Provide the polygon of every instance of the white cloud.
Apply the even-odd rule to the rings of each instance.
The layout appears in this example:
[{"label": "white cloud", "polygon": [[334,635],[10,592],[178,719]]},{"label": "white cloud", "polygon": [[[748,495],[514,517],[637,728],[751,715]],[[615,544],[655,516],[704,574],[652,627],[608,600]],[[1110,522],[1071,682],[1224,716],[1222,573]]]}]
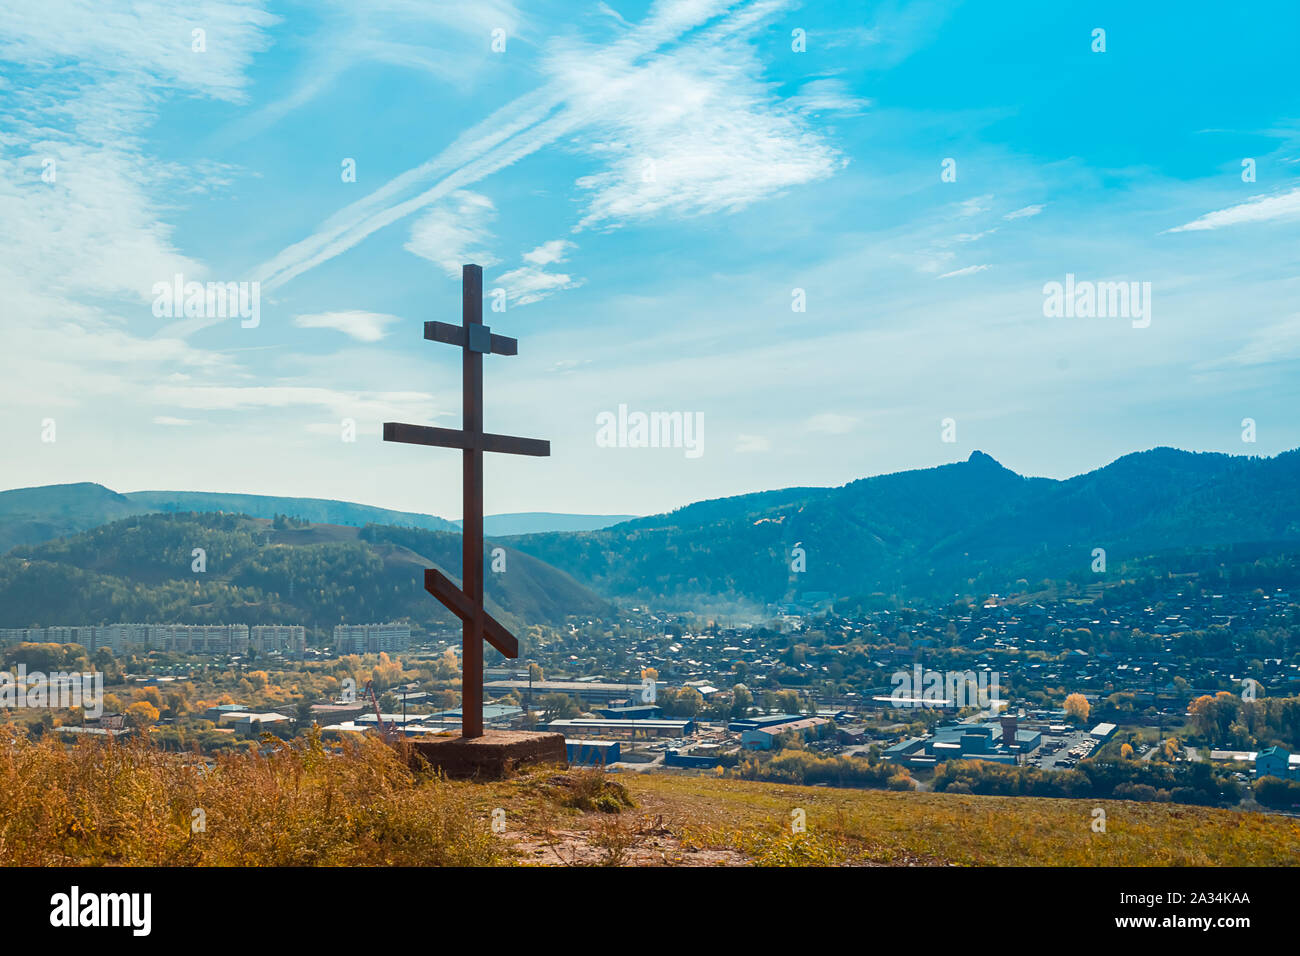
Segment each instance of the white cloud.
[{"label": "white cloud", "polygon": [[[152,2],[106,5],[95,0],[44,0],[39,4],[0,4],[0,59],[59,70],[66,76],[83,75],[91,69],[124,79],[134,88],[162,87],[191,89],[216,98],[238,101],[245,97],[245,70],[255,54],[269,46],[265,30],[278,20],[252,1],[192,0],[182,5]],[[205,30],[205,52],[197,53],[192,50],[192,31],[197,28]]]},{"label": "white cloud", "polygon": [[556,292],[575,287],[581,284],[579,280],[574,280],[567,274],[549,273],[542,269],[530,266],[525,266],[501,275],[497,280],[496,284],[504,288],[508,299],[512,304],[520,306],[534,303]]},{"label": "white cloud", "polygon": [[1230,355],[1205,361],[1197,366],[1198,370],[1264,365],[1292,361],[1300,356],[1300,314],[1293,314],[1279,322],[1273,323],[1251,334],[1245,344]]},{"label": "white cloud", "polygon": [[152,420],[154,424],[165,426],[175,426],[179,427],[188,426],[194,424],[193,420],[167,416],[155,416]]},{"label": "white cloud", "polygon": [[505,289],[508,301],[519,306],[535,303],[556,292],[582,285],[580,280],[575,280],[570,275],[545,271],[545,266],[561,262],[567,258],[568,250],[576,247],[574,243],[560,239],[549,241],[524,254],[522,258],[526,264],[499,276],[494,284]]},{"label": "white cloud", "polygon": [[631,25],[624,17],[602,0],[596,4],[597,10],[602,14],[615,20],[621,25],[625,27],[630,27]]},{"label": "white cloud", "polygon": [[767,437],[747,434],[738,434],[734,449],[736,453],[753,453],[770,451],[771,443]]},{"label": "white cloud", "polygon": [[[797,111],[778,103],[762,78],[762,65],[748,44],[789,1],[771,0],[736,4],[730,0],[660,0],[641,23],[597,47],[562,41],[545,60],[549,82],[504,106],[461,135],[443,151],[330,217],[311,235],[281,251],[256,271],[267,292],[355,246],[373,233],[564,138],[574,137],[578,148],[602,161],[607,168],[577,182],[590,196],[579,226],[611,225],[661,214],[679,216],[736,210],[787,188],[827,176],[847,163]],[[653,160],[654,177],[647,180],[645,159]]]},{"label": "white cloud", "polygon": [[231,122],[213,132],[213,138],[229,146],[266,131],[289,114],[334,88],[346,72],[362,63],[379,63],[423,74],[463,92],[470,91],[481,74],[493,68],[492,58],[482,56],[481,38],[500,26],[513,42],[534,31],[530,24],[523,22],[513,4],[504,0],[480,0],[472,4],[430,3],[417,0],[369,0],[363,5],[350,0],[318,0],[311,11],[322,20],[318,34],[303,38],[304,52],[287,93],[251,111],[242,112]]},{"label": "white cloud", "polygon": [[1039,204],[1033,204],[1007,213],[1002,218],[1008,221],[1036,216],[1043,211],[1045,205]]},{"label": "white cloud", "polygon": [[386,326],[401,320],[396,316],[362,311],[343,311],[298,315],[292,320],[295,326],[301,328],[319,328],[334,329],[347,335],[358,341],[369,343],[380,341],[388,334]]},{"label": "white cloud", "polygon": [[1183,225],[1165,231],[1171,233],[1211,230],[1234,225],[1300,217],[1300,186],[1288,192],[1272,196],[1257,196],[1241,203],[1208,213]]},{"label": "white cloud", "polygon": [[970,198],[963,201],[958,204],[957,215],[964,217],[973,216],[986,211],[990,208],[989,203],[993,198],[993,194],[986,194],[979,196]]},{"label": "white cloud", "polygon": [[975,274],[986,270],[991,267],[987,264],[981,264],[966,267],[939,275],[937,278],[942,279],[952,277]]},{"label": "white cloud", "polygon": [[789,101],[789,105],[800,112],[813,113],[829,112],[850,115],[858,114],[875,104],[872,100],[854,95],[848,85],[841,80],[833,78],[818,78],[805,83]]},{"label": "white cloud", "polygon": [[537,266],[544,266],[565,260],[569,250],[577,247],[574,243],[561,239],[555,239],[544,243],[523,256],[524,262]]},{"label": "white cloud", "polygon": [[[224,178],[225,171],[203,160],[188,168],[147,155],[141,142],[166,99],[179,93],[236,102],[245,98],[245,68],[269,43],[264,29],[276,21],[256,3],[199,0],[182,8],[153,3],[104,5],[86,0],[50,0],[39,5],[0,5],[0,61],[24,78],[0,96],[0,214],[7,226],[0,234],[0,284],[5,304],[5,348],[0,351],[0,398],[14,411],[53,404],[94,410],[138,403],[150,384],[169,374],[236,374],[231,357],[194,348],[160,328],[150,309],[151,285],[180,273],[193,280],[207,277],[205,265],[177,251],[164,212],[215,170]],[[191,30],[200,24],[206,31],[207,53],[193,53]],[[53,396],[49,382],[62,383]]]},{"label": "white cloud", "polygon": [[610,226],[662,216],[681,217],[736,211],[788,188],[825,178],[848,162],[790,106],[774,103],[746,30],[717,28],[672,51],[632,65],[583,46],[552,57],[550,68],[576,108],[594,118],[578,139],[579,148],[605,165],[607,169],[579,179],[576,184],[591,195],[579,227]]},{"label": "white cloud", "polygon": [[473,262],[486,267],[497,265],[500,260],[487,250],[494,238],[488,225],[495,217],[495,208],[489,197],[467,190],[456,190],[414,223],[409,240],[405,245],[406,249],[440,266],[450,278],[460,278],[463,264]]}]

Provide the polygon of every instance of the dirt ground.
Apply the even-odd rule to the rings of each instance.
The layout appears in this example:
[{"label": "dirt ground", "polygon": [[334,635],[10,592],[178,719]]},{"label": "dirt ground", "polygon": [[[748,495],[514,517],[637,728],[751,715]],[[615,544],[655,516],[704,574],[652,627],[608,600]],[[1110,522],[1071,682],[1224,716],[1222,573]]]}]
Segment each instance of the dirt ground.
[{"label": "dirt ground", "polygon": [[618,815],[590,814],[581,822],[590,825],[580,828],[549,829],[542,835],[509,830],[502,836],[509,842],[520,863],[527,865],[607,866],[745,866],[752,862],[747,856],[735,851],[698,848],[681,842],[661,821],[629,814]]}]

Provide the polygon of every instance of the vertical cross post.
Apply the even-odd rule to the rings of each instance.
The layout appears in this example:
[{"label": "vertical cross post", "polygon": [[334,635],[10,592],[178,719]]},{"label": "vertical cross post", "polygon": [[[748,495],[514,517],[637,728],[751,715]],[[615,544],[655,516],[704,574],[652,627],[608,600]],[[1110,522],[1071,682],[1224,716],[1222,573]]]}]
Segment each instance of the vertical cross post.
[{"label": "vertical cross post", "polygon": [[463,266],[462,321],[460,327],[437,321],[425,322],[424,339],[463,348],[463,428],[458,431],[437,427],[389,422],[383,424],[384,441],[461,449],[463,454],[462,585],[458,587],[435,567],[425,570],[425,588],[463,621],[462,680],[462,737],[469,738],[483,737],[483,640],[490,643],[509,659],[518,657],[518,640],[484,608],[483,455],[485,451],[540,457],[550,456],[549,441],[488,433],[483,431],[483,375],[482,358],[484,354],[517,355],[517,340],[494,333],[482,323],[482,267],[471,264]]},{"label": "vertical cross post", "polygon": [[[475,608],[471,619],[463,622],[462,687],[462,737],[482,737],[483,657],[484,556],[483,527],[483,400],[482,353],[468,347],[463,350],[463,430],[467,445],[463,452],[463,501],[462,524],[463,554],[463,591]],[[463,309],[462,324],[469,337],[473,326],[482,324],[482,267],[469,264],[463,266]]]}]

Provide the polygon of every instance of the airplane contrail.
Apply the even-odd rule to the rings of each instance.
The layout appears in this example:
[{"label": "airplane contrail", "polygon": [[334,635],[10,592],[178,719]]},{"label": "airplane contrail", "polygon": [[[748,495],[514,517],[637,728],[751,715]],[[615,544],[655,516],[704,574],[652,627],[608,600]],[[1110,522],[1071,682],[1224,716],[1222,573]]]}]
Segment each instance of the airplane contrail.
[{"label": "airplane contrail", "polygon": [[[527,156],[589,122],[598,110],[580,111],[566,104],[572,91],[563,81],[554,80],[502,107],[466,131],[434,158],[397,176],[378,189],[328,218],[315,233],[288,247],[256,269],[254,276],[269,292],[352,247],[380,229]],[[672,0],[657,4],[649,19],[600,53],[603,58],[625,66],[735,7],[733,0]],[[435,185],[405,201],[393,201],[415,185],[436,178]],[[756,4],[759,9],[785,4]]]}]

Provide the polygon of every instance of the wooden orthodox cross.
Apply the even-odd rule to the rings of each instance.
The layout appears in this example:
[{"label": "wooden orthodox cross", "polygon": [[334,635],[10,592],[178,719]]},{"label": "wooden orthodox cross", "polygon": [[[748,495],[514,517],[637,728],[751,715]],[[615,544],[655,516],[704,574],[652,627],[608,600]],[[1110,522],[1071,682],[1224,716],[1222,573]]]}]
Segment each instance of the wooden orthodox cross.
[{"label": "wooden orthodox cross", "polygon": [[484,433],[482,361],[483,354],[517,355],[517,340],[496,334],[482,323],[482,268],[472,264],[463,266],[462,324],[458,326],[436,321],[425,322],[423,338],[463,348],[463,428],[459,430],[399,423],[384,423],[383,440],[461,449],[463,453],[463,580],[461,588],[436,569],[425,569],[425,588],[461,619],[463,625],[462,684],[462,737],[471,738],[483,736],[483,640],[487,641],[508,658],[518,657],[517,638],[484,610],[483,467],[483,452],[497,452],[545,457],[551,453],[548,441]]}]

